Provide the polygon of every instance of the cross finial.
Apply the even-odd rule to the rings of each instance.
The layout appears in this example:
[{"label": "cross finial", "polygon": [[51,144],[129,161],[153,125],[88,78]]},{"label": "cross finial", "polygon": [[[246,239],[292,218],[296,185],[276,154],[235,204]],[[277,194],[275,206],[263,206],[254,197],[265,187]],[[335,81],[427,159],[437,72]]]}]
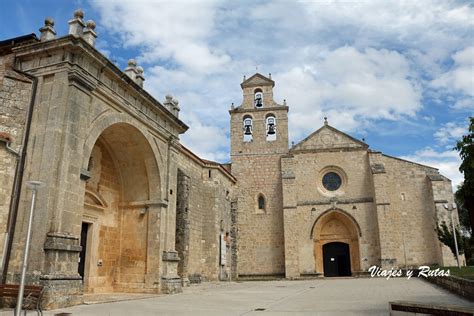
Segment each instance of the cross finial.
[{"label": "cross finial", "polygon": [[324,117],[324,125],[328,125],[327,117]]}]

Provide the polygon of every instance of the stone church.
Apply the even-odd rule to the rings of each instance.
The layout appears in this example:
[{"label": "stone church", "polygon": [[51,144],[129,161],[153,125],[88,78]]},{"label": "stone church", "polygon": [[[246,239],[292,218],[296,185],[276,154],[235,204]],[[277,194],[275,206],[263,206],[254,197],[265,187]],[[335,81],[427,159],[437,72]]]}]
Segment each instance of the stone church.
[{"label": "stone church", "polygon": [[97,36],[94,21],[84,21],[84,13],[78,9],[69,22],[69,35],[57,37],[53,19],[46,19],[39,38],[34,33],[0,41],[0,216],[1,274],[3,283],[18,283],[24,251],[31,194],[26,184],[32,180],[42,181],[46,186],[38,190],[26,282],[45,286],[44,306],[50,308],[80,304],[85,294],[119,292],[176,293],[189,283],[212,280],[354,276],[364,272],[371,266],[398,267],[426,264],[453,265],[454,259],[450,251],[438,241],[435,228],[438,223],[450,220],[445,205],[453,204],[452,183],[434,168],[403,160],[370,150],[367,144],[338,130],[325,121],[323,126],[296,145],[288,146],[288,105],[273,101],[274,80],[257,73],[242,82],[243,100],[241,106],[230,108],[231,164],[221,164],[200,158],[180,143],[179,136],[189,129],[179,117],[179,102],[169,94],[161,103],[143,89],[144,71],[133,59],[123,71],[93,47]]}]

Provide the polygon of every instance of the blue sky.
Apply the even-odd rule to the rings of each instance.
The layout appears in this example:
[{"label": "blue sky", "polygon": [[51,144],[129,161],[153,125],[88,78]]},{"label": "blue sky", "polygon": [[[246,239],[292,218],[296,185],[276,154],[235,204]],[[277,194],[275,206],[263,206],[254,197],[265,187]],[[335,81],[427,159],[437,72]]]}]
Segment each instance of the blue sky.
[{"label": "blue sky", "polygon": [[191,128],[182,138],[183,143],[204,158],[225,162],[229,160],[229,117],[227,112],[232,102],[239,106],[242,99],[240,84],[244,75],[250,76],[257,70],[263,74],[271,73],[275,83],[275,100],[280,103],[285,99],[290,108],[290,141],[297,142],[321,126],[326,115],[331,125],[358,138],[365,138],[371,149],[437,167],[457,185],[463,178],[457,170],[460,162],[456,152],[451,151],[456,139],[467,132],[468,117],[474,114],[474,5],[468,1],[233,1],[84,0],[66,1],[0,0],[0,40],[38,31],[46,17],[54,18],[58,37],[67,34],[67,22],[77,7],[85,10],[85,20],[93,19],[97,24],[98,41],[96,47],[124,70],[128,59],[135,58],[145,69],[145,88],[160,101],[169,92],[180,101],[180,116]]}]

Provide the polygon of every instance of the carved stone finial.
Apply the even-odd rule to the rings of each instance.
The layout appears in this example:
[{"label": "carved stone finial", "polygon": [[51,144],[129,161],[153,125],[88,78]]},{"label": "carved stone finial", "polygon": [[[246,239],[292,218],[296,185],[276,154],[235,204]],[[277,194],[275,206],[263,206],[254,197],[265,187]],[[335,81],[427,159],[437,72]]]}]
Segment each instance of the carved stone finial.
[{"label": "carved stone finial", "polygon": [[74,11],[74,18],[83,19],[84,17],[84,11],[82,9],[78,9]]},{"label": "carved stone finial", "polygon": [[88,20],[86,23],[86,27],[89,29],[94,30],[96,27],[96,23],[92,20]]},{"label": "carved stone finial", "polygon": [[84,21],[82,20],[84,16],[84,13],[82,9],[76,9],[78,10],[74,11],[74,15],[73,19],[68,22],[69,26],[69,34],[77,37],[81,37],[83,34],[83,30],[85,26]]},{"label": "carved stone finial", "polygon": [[269,79],[272,79],[272,76],[270,72],[269,75]]},{"label": "carved stone finial", "polygon": [[324,117],[324,125],[328,125],[328,122],[327,117]]},{"label": "carved stone finial", "polygon": [[247,80],[246,79],[246,75],[243,76],[243,81]]},{"label": "carved stone finial", "polygon": [[86,23],[86,27],[83,32],[83,36],[84,40],[90,44],[92,46],[96,45],[95,44],[95,41],[97,37],[97,35],[94,30],[96,26],[96,23],[92,20],[88,20]]},{"label": "carved stone finial", "polygon": [[285,98],[283,101],[283,105],[287,106],[285,105],[287,105],[286,100]]},{"label": "carved stone finial", "polygon": [[136,69],[137,73],[135,78],[135,82],[141,87],[143,87],[143,84],[145,80],[144,73],[144,71],[143,67],[139,66],[137,66]]},{"label": "carved stone finial", "polygon": [[44,22],[44,26],[39,29],[40,33],[41,33],[40,38],[41,41],[46,41],[51,40],[55,38],[56,33],[54,29],[54,22],[53,18],[49,17],[47,17]]},{"label": "carved stone finial", "polygon": [[135,59],[129,59],[128,61],[128,65],[125,69],[124,71],[134,82],[136,79],[136,77],[138,73],[137,68],[137,64]]},{"label": "carved stone finial", "polygon": [[54,19],[50,17],[47,17],[44,22],[44,26],[48,26],[53,27],[54,25]]},{"label": "carved stone finial", "polygon": [[171,101],[173,98],[174,97],[170,94],[167,94],[165,97],[167,101]]}]

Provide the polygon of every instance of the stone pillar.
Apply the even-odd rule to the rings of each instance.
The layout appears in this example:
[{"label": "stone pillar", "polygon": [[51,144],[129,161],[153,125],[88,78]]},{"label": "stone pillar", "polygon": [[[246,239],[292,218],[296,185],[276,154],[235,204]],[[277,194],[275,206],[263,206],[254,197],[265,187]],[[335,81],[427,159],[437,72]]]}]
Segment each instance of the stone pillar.
[{"label": "stone pillar", "polygon": [[178,263],[180,259],[177,251],[169,250],[171,251],[163,251],[162,257],[163,265],[163,273],[161,277],[161,283],[162,281],[161,289],[163,293],[168,294],[173,294],[182,292],[182,282],[180,277],[177,273],[177,269]]},{"label": "stone pillar", "polygon": [[176,204],[177,175],[178,171],[177,164],[178,148],[180,145],[178,139],[174,138],[169,139],[168,147],[167,168],[167,176],[166,199],[168,203],[167,208],[162,208],[161,235],[163,239],[160,243],[163,247],[161,275],[161,288],[163,293],[177,293],[182,291],[181,279],[178,274],[178,263],[180,259],[178,253],[175,249],[176,219]]},{"label": "stone pillar", "polygon": [[231,267],[230,271],[232,280],[236,280],[238,277],[238,202],[239,201],[235,200],[231,202],[231,228],[230,232],[231,244]]},{"label": "stone pillar", "polygon": [[189,286],[188,270],[189,244],[190,230],[189,209],[189,196],[190,178],[178,169],[177,201],[176,218],[176,250],[180,259],[178,266],[178,275],[181,277],[183,286]]},{"label": "stone pillar", "polygon": [[[44,77],[40,80],[38,90],[40,94],[33,118],[31,135],[35,135],[35,141],[28,144],[28,151],[24,182],[31,179],[42,181],[47,185],[38,192],[37,205],[32,234],[31,254],[27,272],[30,279],[40,281],[45,287],[43,302],[44,306],[49,308],[62,307],[81,303],[83,291],[82,281],[78,273],[79,239],[81,228],[84,191],[84,184],[79,177],[83,156],[83,146],[79,146],[80,140],[85,138],[85,130],[87,126],[87,112],[89,108],[90,96],[93,87],[88,80],[73,72],[61,71]],[[23,248],[27,212],[30,200],[30,192],[23,187],[18,219],[9,271],[12,278],[18,276],[21,264],[20,260]],[[39,122],[34,120],[40,116]]]},{"label": "stone pillar", "polygon": [[146,288],[149,289],[157,289],[159,292],[160,276],[160,264],[161,260],[160,243],[160,233],[161,211],[161,207],[167,207],[167,203],[161,202],[160,203],[152,204],[148,205],[148,222],[147,245],[147,259],[145,280]]}]

